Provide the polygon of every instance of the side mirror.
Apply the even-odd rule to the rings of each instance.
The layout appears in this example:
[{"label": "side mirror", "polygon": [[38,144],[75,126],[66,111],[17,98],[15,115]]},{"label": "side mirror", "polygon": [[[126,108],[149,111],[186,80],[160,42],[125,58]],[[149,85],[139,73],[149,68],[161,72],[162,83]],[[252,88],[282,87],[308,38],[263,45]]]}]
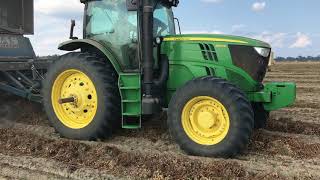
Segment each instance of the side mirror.
[{"label": "side mirror", "polygon": [[139,6],[138,2],[140,1],[138,0],[126,0],[127,8],[128,11],[137,11]]}]

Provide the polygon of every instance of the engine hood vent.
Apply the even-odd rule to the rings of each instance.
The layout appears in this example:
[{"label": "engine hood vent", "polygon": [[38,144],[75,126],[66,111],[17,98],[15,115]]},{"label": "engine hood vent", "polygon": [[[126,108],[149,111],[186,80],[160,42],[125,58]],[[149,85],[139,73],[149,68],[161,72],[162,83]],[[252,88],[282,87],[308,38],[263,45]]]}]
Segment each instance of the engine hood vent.
[{"label": "engine hood vent", "polygon": [[218,59],[215,48],[214,48],[213,44],[199,43],[199,46],[200,48],[204,59],[206,60],[218,62]]}]

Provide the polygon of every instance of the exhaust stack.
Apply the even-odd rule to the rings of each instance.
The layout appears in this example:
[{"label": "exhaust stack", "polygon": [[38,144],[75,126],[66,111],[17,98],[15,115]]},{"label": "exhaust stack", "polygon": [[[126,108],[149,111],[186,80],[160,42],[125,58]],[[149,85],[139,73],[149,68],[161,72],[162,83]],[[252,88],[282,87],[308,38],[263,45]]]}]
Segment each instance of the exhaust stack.
[{"label": "exhaust stack", "polygon": [[153,75],[153,67],[154,63],[153,56],[153,1],[151,0],[143,0],[142,2],[143,18],[142,37],[143,41],[142,46],[143,50],[142,52],[144,62],[143,64],[144,76],[145,94],[148,97],[152,97],[152,93]]}]

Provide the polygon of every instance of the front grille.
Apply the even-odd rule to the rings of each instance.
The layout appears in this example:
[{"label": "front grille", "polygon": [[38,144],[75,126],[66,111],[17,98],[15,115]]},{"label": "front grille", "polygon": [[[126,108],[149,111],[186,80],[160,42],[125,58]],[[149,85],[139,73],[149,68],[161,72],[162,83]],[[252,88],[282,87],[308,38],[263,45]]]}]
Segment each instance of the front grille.
[{"label": "front grille", "polygon": [[229,47],[232,59],[234,65],[241,68],[249,74],[255,81],[262,82],[266,74],[267,69],[269,61],[269,57],[263,57],[257,53],[254,47],[249,46],[233,45],[229,45]]}]

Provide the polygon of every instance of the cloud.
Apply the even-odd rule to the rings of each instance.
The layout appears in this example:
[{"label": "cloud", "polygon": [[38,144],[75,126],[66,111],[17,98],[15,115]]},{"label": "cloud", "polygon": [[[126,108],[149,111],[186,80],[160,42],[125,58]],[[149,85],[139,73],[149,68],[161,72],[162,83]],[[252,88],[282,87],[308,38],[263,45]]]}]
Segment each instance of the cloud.
[{"label": "cloud", "polygon": [[266,2],[262,1],[264,2],[256,2],[252,4],[252,10],[256,12],[259,12],[264,10],[266,6]]},{"label": "cloud", "polygon": [[312,42],[309,36],[300,32],[299,31],[296,35],[296,41],[289,47],[292,48],[304,48],[312,44]]},{"label": "cloud", "polygon": [[264,31],[264,32],[257,34],[250,34],[249,36],[252,38],[260,40],[268,43],[272,45],[272,47],[279,48],[283,48],[285,45],[285,41],[287,38],[288,34],[286,33],[279,32],[275,33],[267,31]]},{"label": "cloud", "polygon": [[[60,43],[68,40],[69,36],[70,24],[69,20],[67,19],[54,18],[49,16],[39,16],[38,20],[36,17],[35,31],[35,35],[33,36],[28,36],[31,40],[36,54],[42,56],[56,54],[64,54],[65,52],[57,49],[59,44]],[[81,37],[82,31],[82,27],[81,23],[78,22],[74,32],[75,36]]]},{"label": "cloud", "polygon": [[202,2],[213,3],[219,3],[223,1],[224,0],[201,0]]},{"label": "cloud", "polygon": [[81,4],[79,0],[68,0],[67,4],[64,0],[56,0],[52,1],[44,0],[35,0],[35,36],[28,36],[32,43],[35,51],[37,55],[44,55],[61,54],[66,53],[57,49],[59,43],[68,40],[70,27],[70,19],[77,19],[77,25],[75,28],[75,36],[81,37],[82,31],[83,4]]},{"label": "cloud", "polygon": [[78,0],[68,0],[68,2],[66,2],[63,0],[54,0],[50,1],[46,0],[35,0],[35,12],[38,13],[42,13],[42,14],[54,16],[59,17],[63,17],[73,15],[78,15],[83,13],[84,5]]}]

